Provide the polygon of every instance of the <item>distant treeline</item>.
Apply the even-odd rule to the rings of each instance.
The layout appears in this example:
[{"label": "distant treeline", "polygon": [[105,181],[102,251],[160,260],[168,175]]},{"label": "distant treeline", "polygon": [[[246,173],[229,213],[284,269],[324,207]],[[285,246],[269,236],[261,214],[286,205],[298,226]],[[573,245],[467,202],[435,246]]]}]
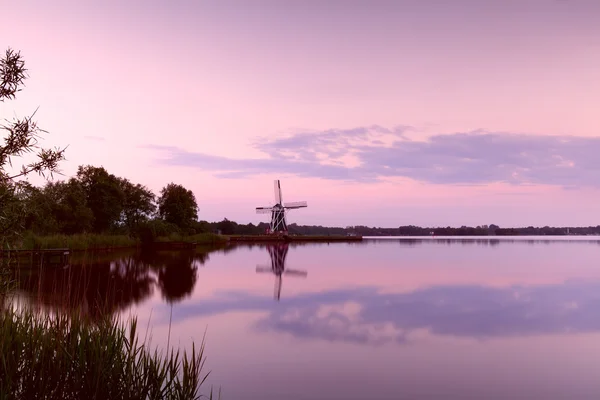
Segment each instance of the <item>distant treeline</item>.
[{"label": "distant treeline", "polygon": [[[301,235],[350,235],[373,236],[485,236],[548,235],[600,235],[600,226],[578,227],[542,227],[502,228],[495,224],[472,227],[467,226],[455,227],[421,227],[412,225],[395,228],[367,227],[368,226],[329,227],[309,225],[298,225],[293,223],[288,225],[289,233]],[[263,234],[268,227],[268,223],[251,224],[241,224],[225,219],[223,221],[210,223],[205,221],[199,223],[204,231],[226,234],[236,234],[240,235],[251,234]]]}]

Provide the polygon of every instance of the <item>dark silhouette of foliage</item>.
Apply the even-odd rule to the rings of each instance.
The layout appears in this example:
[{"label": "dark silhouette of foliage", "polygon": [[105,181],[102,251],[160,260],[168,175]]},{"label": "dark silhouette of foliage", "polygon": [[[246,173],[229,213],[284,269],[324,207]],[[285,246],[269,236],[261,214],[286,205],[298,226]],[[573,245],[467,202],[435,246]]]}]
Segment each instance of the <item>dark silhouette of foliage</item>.
[{"label": "dark silhouette of foliage", "polygon": [[[35,111],[33,115],[19,119],[7,120],[0,126],[0,130],[4,132],[4,142],[0,147],[0,240],[3,242],[23,230],[23,221],[25,217],[26,209],[21,201],[25,189],[24,184],[15,181],[32,173],[37,173],[43,176],[51,176],[58,171],[58,165],[64,158],[64,148],[47,149],[40,147],[39,142],[42,133],[47,133],[39,128],[33,119]],[[0,60],[0,102],[13,99],[21,89],[27,76],[27,70],[21,54],[9,48]],[[14,171],[13,159],[29,154],[37,152],[35,161],[22,165],[20,171]]]},{"label": "dark silhouette of foliage", "polygon": [[[20,119],[7,120],[5,125],[0,126],[6,133],[4,140],[4,145],[0,147],[0,181],[5,183],[33,172],[43,175],[47,173],[51,174],[58,171],[58,163],[64,159],[64,149],[46,149],[39,147],[38,142],[41,133],[47,133],[39,128],[33,119],[34,115]],[[27,77],[27,70],[20,53],[9,48],[0,62],[0,102],[10,99],[14,99]],[[37,150],[37,160],[22,166],[20,172],[8,173],[7,166],[13,168],[12,159]]]},{"label": "dark silhouette of foliage", "polygon": [[221,234],[230,235],[236,233],[236,224],[233,222],[225,218],[225,219],[221,221],[216,224],[217,228],[221,233]]},{"label": "dark silhouette of foliage", "polygon": [[147,221],[156,210],[155,199],[155,195],[146,187],[140,184],[134,184],[124,178],[119,178],[121,189],[123,193],[122,220],[124,224],[130,232],[134,232],[141,223]]},{"label": "dark silhouette of foliage", "polygon": [[120,220],[124,207],[125,195],[122,188],[121,183],[115,175],[109,173],[102,167],[89,166],[79,166],[77,174],[77,178],[81,183],[86,195],[87,205],[92,211],[94,217],[92,227],[93,231],[98,233],[107,232],[114,228]]},{"label": "dark silhouette of foliage", "polygon": [[191,295],[196,284],[198,265],[204,264],[208,258],[208,253],[197,253],[194,251],[184,251],[174,252],[168,251],[166,252],[158,252],[152,253],[152,268],[157,269],[158,275],[158,285],[161,291],[162,296],[168,303],[176,303]]},{"label": "dark silhouette of foliage", "polygon": [[182,229],[187,230],[191,229],[197,220],[198,214],[198,207],[193,192],[178,184],[170,183],[161,190],[161,194],[158,200],[158,208],[160,217],[167,222],[175,225]]}]

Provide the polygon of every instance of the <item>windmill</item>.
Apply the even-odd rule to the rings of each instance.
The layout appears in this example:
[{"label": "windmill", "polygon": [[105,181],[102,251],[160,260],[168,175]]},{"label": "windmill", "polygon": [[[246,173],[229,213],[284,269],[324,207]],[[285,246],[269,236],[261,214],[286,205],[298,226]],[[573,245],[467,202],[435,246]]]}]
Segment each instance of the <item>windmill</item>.
[{"label": "windmill", "polygon": [[285,269],[285,260],[287,255],[289,243],[279,243],[277,244],[270,244],[266,246],[271,259],[271,266],[263,266],[259,265],[255,268],[257,273],[272,273],[276,276],[275,287],[275,292],[274,296],[276,300],[280,300],[282,284],[282,275],[306,277],[308,272],[304,271]]},{"label": "windmill", "polygon": [[279,180],[275,180],[274,183],[275,201],[275,205],[270,207],[256,207],[257,214],[271,214],[271,221],[269,229],[269,233],[287,234],[287,225],[285,215],[288,210],[307,207],[307,202],[305,201],[286,203],[282,203],[282,194]]}]

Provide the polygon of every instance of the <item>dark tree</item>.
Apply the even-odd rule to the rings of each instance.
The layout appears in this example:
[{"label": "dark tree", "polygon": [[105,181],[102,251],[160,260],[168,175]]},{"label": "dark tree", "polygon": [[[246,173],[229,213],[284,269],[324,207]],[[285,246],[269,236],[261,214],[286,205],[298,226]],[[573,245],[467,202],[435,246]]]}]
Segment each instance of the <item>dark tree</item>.
[{"label": "dark tree", "polygon": [[51,205],[52,216],[57,223],[59,233],[68,234],[74,234],[88,232],[92,230],[94,218],[93,212],[87,205],[87,195],[83,185],[77,180],[73,178],[66,182],[48,183],[43,191]]},{"label": "dark tree", "polygon": [[217,223],[217,228],[220,232],[221,234],[228,235],[232,235],[236,233],[237,224],[225,218],[225,219]]},{"label": "dark tree", "polygon": [[95,167],[89,166],[79,166],[77,174],[77,178],[81,183],[86,194],[87,206],[92,210],[94,218],[92,227],[95,232],[106,232],[115,227],[120,220],[123,211],[125,198],[119,179],[115,176],[109,173],[102,167]]},{"label": "dark tree", "polygon": [[158,206],[159,216],[167,222],[175,225],[182,229],[188,229],[192,228],[198,217],[198,207],[193,192],[178,184],[170,183],[162,189],[158,202]]},{"label": "dark tree", "polygon": [[120,178],[119,181],[124,197],[122,215],[122,220],[129,232],[133,232],[141,223],[147,221],[156,210],[154,193],[144,186],[139,184],[134,184],[124,178]]}]

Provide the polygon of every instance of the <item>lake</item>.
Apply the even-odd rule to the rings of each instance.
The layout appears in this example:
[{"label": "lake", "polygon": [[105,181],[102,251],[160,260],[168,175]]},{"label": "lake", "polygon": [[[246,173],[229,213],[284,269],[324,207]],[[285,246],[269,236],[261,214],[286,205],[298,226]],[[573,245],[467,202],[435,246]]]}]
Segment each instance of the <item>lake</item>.
[{"label": "lake", "polygon": [[549,399],[599,399],[600,395],[600,243],[597,237],[509,238],[383,238],[351,243],[232,246],[225,249],[169,252],[103,254],[93,259],[72,260],[70,267],[25,268],[16,272],[20,282],[15,301],[48,309],[80,305],[91,315],[112,312],[137,316],[143,332],[149,324],[152,345],[164,347],[168,344],[187,348],[206,337],[207,368],[212,371],[209,382],[222,388],[223,399]]}]

